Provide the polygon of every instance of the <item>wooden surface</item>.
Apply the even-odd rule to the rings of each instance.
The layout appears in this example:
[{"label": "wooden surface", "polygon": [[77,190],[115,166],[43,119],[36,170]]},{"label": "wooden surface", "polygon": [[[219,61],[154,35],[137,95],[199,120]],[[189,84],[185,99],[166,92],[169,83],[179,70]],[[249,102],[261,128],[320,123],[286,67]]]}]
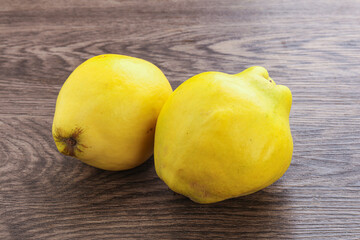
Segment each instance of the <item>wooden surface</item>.
[{"label": "wooden surface", "polygon": [[[360,1],[259,1],[166,1],[115,0],[95,1],[76,0],[40,1],[0,0],[0,228],[0,239],[228,239],[360,239]],[[170,191],[156,175],[152,159],[136,169],[120,172],[109,172],[96,169],[58,153],[51,135],[52,118],[57,95],[64,81],[75,67],[86,59],[102,53],[117,53],[143,58],[154,63],[162,69],[174,88],[191,76],[201,72],[211,70],[235,73],[253,65],[266,66],[275,82],[289,86],[293,94],[293,104],[290,121],[294,142],[294,152],[291,166],[284,176],[273,185],[255,194],[210,205],[200,205]]]}]

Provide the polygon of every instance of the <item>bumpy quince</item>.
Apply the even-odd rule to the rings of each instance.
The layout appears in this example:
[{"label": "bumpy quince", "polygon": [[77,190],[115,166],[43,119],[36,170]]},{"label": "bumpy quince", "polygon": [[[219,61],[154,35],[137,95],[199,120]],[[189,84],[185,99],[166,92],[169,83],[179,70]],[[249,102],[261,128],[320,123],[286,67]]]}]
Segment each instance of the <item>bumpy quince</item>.
[{"label": "bumpy quince", "polygon": [[290,91],[287,87],[275,84],[264,67],[252,67],[240,73],[233,75],[217,72],[206,72],[195,76],[186,81],[176,89],[166,102],[159,116],[156,128],[154,154],[156,171],[158,175],[173,191],[182,194],[199,203],[212,203],[253,193],[266,187],[278,180],[285,172],[290,165],[293,149],[293,143],[289,125],[289,115],[292,102],[292,96]]}]

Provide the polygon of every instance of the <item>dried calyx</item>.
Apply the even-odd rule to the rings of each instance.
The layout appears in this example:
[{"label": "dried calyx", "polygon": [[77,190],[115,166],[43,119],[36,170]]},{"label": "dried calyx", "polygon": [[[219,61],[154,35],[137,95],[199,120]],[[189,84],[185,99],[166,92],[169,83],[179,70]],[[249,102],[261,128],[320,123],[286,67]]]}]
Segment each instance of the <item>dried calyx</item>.
[{"label": "dried calyx", "polygon": [[86,146],[82,144],[79,143],[79,138],[80,134],[84,131],[80,128],[76,128],[69,134],[65,133],[62,129],[58,128],[56,128],[54,136],[55,140],[57,144],[65,144],[65,146],[61,151],[63,154],[76,157],[77,153],[82,152],[83,152],[81,148],[86,148]]}]

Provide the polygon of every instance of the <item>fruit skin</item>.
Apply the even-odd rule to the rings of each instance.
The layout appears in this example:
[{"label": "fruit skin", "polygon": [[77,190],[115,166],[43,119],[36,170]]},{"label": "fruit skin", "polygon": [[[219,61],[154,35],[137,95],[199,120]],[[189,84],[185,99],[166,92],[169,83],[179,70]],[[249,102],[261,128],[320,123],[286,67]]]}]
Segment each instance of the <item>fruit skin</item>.
[{"label": "fruit skin", "polygon": [[154,134],[157,117],[164,103],[172,92],[172,88],[161,70],[148,61],[132,57],[113,54],[106,54],[94,57],[86,61],[76,68],[63,85],[57,99],[52,132],[58,150],[63,154],[73,156],[90,165],[102,169],[115,171],[129,169],[137,166],[146,161],[153,154]]},{"label": "fruit skin", "polygon": [[159,116],[156,128],[154,157],[156,171],[158,175],[173,191],[182,194],[199,203],[212,203],[253,193],[264,188],[278,180],[285,172],[290,164],[293,150],[293,143],[289,125],[289,116],[292,100],[291,92],[287,87],[275,84],[264,67],[252,67],[240,73],[233,75],[217,72],[207,72],[199,74],[186,81],[176,89],[166,102]]}]

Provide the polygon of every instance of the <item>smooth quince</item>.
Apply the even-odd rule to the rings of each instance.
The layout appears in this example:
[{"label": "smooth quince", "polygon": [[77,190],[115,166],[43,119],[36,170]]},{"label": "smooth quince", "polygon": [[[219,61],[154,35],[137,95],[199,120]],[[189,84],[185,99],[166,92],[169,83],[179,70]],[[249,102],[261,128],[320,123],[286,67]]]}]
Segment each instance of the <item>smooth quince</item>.
[{"label": "smooth quince", "polygon": [[154,134],[157,117],[164,103],[172,92],[171,86],[162,72],[156,66],[145,60],[121,55],[107,54],[94,57],[86,61],[74,70],[61,89],[57,100],[52,132],[57,148],[61,153],[75,157],[88,164],[106,170],[123,170],[132,168],[139,165],[148,159],[153,154]]}]

